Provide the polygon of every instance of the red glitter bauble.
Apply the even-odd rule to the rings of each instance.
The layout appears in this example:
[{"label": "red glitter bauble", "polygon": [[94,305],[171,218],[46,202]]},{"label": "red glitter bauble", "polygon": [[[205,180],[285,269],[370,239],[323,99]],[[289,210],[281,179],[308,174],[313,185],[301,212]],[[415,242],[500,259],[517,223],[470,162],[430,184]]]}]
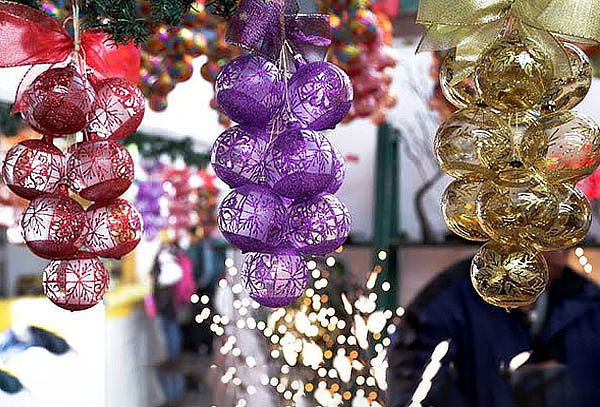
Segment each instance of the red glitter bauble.
[{"label": "red glitter bauble", "polygon": [[51,259],[59,259],[77,252],[81,243],[80,238],[85,227],[85,213],[81,205],[71,198],[61,193],[43,195],[33,200],[24,211],[21,222],[24,240],[32,252],[41,257]]},{"label": "red glitter bauble", "polygon": [[131,203],[123,199],[116,199],[104,204],[95,204],[89,207],[86,212],[87,224],[88,229],[84,241],[86,248],[90,251],[102,257],[113,258],[118,259],[130,252],[138,245],[143,233],[143,224],[141,215]]},{"label": "red glitter bauble", "polygon": [[90,119],[86,131],[91,137],[118,139],[124,138],[136,131],[143,119],[145,110],[145,99],[140,89],[133,83],[121,78],[110,78],[98,82],[95,86],[96,92],[96,97],[91,110]]},{"label": "red glitter bauble", "polygon": [[53,303],[62,308],[71,311],[76,311],[88,309],[100,302],[109,286],[109,273],[98,257],[90,253],[79,252],[68,258],[51,261],[43,271],[43,289],[45,294]]},{"label": "red glitter bauble", "polygon": [[84,199],[94,201],[108,201],[121,195],[130,187],[134,177],[134,164],[129,152],[118,142],[111,140],[97,140],[78,143],[70,152],[67,167],[67,179],[70,187]]},{"label": "red glitter bauble", "polygon": [[65,170],[65,157],[61,150],[46,141],[37,139],[31,139],[16,144],[7,152],[3,166],[2,173],[6,185],[17,195],[23,198],[31,200],[42,194],[55,192],[64,176]]},{"label": "red glitter bauble", "polygon": [[32,128],[48,136],[59,136],[76,133],[84,128],[88,122],[88,118],[95,95],[94,91],[89,81],[72,67],[68,66],[63,68],[53,68],[41,73],[24,92],[24,101],[25,105],[22,114]]}]

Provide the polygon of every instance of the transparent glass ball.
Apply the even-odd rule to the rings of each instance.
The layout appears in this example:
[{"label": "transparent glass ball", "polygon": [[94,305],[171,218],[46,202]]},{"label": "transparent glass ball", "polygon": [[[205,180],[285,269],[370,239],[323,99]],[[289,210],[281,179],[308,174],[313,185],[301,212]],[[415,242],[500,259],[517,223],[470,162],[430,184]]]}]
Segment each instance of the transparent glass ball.
[{"label": "transparent glass ball", "polygon": [[544,257],[536,250],[502,244],[495,242],[488,242],[477,252],[472,261],[471,268],[471,279],[473,286],[482,299],[488,303],[499,307],[512,308],[525,306],[533,304],[542,292],[546,289],[548,282],[548,268]]}]

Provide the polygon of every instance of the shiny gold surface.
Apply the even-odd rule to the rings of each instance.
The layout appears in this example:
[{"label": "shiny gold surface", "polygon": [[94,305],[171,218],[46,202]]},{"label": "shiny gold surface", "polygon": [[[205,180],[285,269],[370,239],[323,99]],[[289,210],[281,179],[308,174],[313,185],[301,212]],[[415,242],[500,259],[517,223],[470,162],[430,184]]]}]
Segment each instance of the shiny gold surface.
[{"label": "shiny gold surface", "polygon": [[487,242],[474,256],[471,267],[471,280],[475,289],[484,301],[496,306],[510,308],[526,306],[534,303],[539,295],[545,290],[548,282],[548,270],[546,262],[542,255],[537,251],[514,246],[505,245],[494,242]]},{"label": "shiny gold surface", "polygon": [[447,186],[441,200],[442,213],[446,224],[452,232],[466,239],[474,241],[487,241],[489,238],[486,233],[482,230],[477,218],[476,209],[476,201],[482,182],[467,182],[456,180]]}]

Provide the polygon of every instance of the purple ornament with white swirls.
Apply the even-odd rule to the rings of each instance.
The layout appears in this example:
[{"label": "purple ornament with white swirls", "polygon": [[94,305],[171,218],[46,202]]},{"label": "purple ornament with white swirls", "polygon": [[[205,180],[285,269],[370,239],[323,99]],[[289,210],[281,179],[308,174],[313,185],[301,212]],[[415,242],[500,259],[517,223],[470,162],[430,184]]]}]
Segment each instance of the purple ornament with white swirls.
[{"label": "purple ornament with white swirls", "polygon": [[263,185],[247,184],[233,190],[225,197],[220,206],[218,216],[218,228],[226,239],[244,252],[250,251],[263,252],[272,250],[280,244],[284,235],[286,209],[280,197],[269,188]]},{"label": "purple ornament with white swirls", "polygon": [[345,205],[335,196],[331,194],[322,194],[311,199],[293,204],[288,210],[289,233],[287,237],[294,247],[302,254],[323,256],[334,251],[343,244],[349,235],[351,223],[350,215]]},{"label": "purple ornament with white swirls", "polygon": [[346,169],[345,168],[345,160],[342,154],[334,147],[334,179],[332,183],[326,188],[325,192],[329,193],[334,194],[339,190],[343,183],[345,176]]},{"label": "purple ornament with white swirls", "polygon": [[299,68],[290,80],[288,93],[292,112],[298,119],[304,128],[315,130],[333,129],[347,114],[351,108],[353,97],[353,88],[349,77],[343,70],[331,63],[322,61],[307,64]]},{"label": "purple ornament with white swirls", "polygon": [[252,252],[246,254],[241,272],[242,282],[250,297],[262,305],[274,308],[288,306],[302,296],[308,284],[308,269],[302,257],[293,249],[279,250],[272,253],[262,253]]},{"label": "purple ornament with white swirls", "polygon": [[267,151],[265,159],[265,174],[267,183],[272,187],[275,192],[285,197],[293,199],[303,199],[322,193],[334,180],[334,148],[325,136],[311,130],[288,130],[277,137]]},{"label": "purple ornament with white swirls", "polygon": [[235,122],[254,128],[264,128],[282,107],[285,99],[285,87],[280,70],[271,62],[257,54],[248,54],[234,59],[224,66],[215,83],[216,100],[221,110]]},{"label": "purple ornament with white swirls", "polygon": [[268,141],[266,135],[261,135],[253,134],[237,126],[235,126],[224,131],[216,140],[213,145],[211,155],[211,164],[217,176],[231,187],[234,188],[249,183],[258,183],[262,175],[262,164],[267,147]]}]

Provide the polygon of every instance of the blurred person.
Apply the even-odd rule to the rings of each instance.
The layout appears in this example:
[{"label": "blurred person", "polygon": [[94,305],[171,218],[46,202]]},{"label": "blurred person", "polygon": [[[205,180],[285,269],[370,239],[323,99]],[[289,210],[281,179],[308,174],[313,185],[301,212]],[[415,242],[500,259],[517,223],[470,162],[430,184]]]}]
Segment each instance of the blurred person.
[{"label": "blurred person", "polygon": [[[549,267],[550,284],[548,290],[530,307],[507,311],[484,302],[472,287],[469,274],[471,260],[467,259],[445,270],[424,288],[407,309],[388,350],[388,407],[583,407],[600,407],[600,286],[567,267],[567,252],[544,253]],[[437,346],[437,361],[432,361],[432,355]]]}]

